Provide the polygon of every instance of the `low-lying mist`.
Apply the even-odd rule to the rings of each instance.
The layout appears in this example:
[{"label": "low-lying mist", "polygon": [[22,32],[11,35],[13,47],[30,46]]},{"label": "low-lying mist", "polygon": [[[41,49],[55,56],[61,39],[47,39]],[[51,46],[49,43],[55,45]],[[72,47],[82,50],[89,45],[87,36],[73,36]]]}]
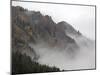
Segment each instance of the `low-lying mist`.
[{"label": "low-lying mist", "polygon": [[[73,52],[72,53],[70,52],[71,53],[67,52],[70,50],[67,50],[67,48],[64,50],[59,50],[59,49],[55,47],[56,48],[50,48],[45,45],[41,44],[40,45],[36,45],[30,44],[30,46],[34,48],[36,52],[40,57],[38,60],[39,63],[41,64],[45,64],[51,66],[55,66],[61,69],[62,70],[68,70],[83,69],[88,69],[95,68],[95,46],[94,42],[90,41],[93,43],[89,44],[91,42],[88,40],[85,41],[82,37],[82,41],[80,37],[80,40],[79,41],[78,39],[77,42],[80,48],[78,51],[76,50],[77,53]],[[88,46],[87,44],[88,42]]]}]

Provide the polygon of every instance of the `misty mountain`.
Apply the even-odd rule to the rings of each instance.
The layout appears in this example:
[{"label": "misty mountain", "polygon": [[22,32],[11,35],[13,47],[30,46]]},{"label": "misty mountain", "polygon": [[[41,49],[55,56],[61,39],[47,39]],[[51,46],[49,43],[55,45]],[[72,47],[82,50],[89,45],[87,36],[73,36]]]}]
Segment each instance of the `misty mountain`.
[{"label": "misty mountain", "polygon": [[[80,36],[82,34],[79,31],[76,30],[70,24],[64,21],[58,23],[58,26],[62,26],[61,28],[66,31],[66,34],[75,35],[75,36]],[[63,28],[62,27],[63,27]]]},{"label": "misty mountain", "polygon": [[[55,58],[55,60],[59,60],[58,58],[56,59],[56,57],[60,57],[61,58],[64,52],[65,57],[64,57],[65,59],[69,58],[72,59],[76,57],[80,51],[81,50],[80,48],[84,49],[83,46],[87,48],[89,45],[91,48],[91,40],[87,39],[86,37],[82,35],[80,31],[78,31],[72,27],[72,25],[64,21],[58,22],[60,23],[55,23],[52,19],[52,17],[48,15],[44,15],[40,13],[42,12],[36,11],[31,11],[23,8],[19,6],[14,7],[13,5],[12,8],[12,52],[20,52],[21,54],[25,54],[30,57],[31,57],[32,60],[35,61],[39,62],[43,64],[50,63],[46,61],[50,61],[51,62],[48,57]],[[51,61],[53,62],[53,60]]]},{"label": "misty mountain", "polygon": [[26,10],[21,7],[12,7],[12,11],[13,13],[12,18],[13,18],[12,22],[13,26],[13,31],[14,39],[17,39],[22,41],[23,39],[24,41],[24,42],[28,44],[30,42],[35,43],[39,44],[37,43],[43,42],[49,46],[49,47],[53,47],[66,48],[68,46],[70,46],[71,50],[73,47],[77,49],[78,47],[78,46],[75,41],[75,40],[70,37],[71,36],[66,35],[65,29],[66,31],[67,29],[67,32],[71,34],[71,33],[73,34],[78,33],[73,27],[65,22],[60,22],[57,24],[54,22],[50,16],[46,15],[45,16],[40,13],[41,12],[30,11]]}]

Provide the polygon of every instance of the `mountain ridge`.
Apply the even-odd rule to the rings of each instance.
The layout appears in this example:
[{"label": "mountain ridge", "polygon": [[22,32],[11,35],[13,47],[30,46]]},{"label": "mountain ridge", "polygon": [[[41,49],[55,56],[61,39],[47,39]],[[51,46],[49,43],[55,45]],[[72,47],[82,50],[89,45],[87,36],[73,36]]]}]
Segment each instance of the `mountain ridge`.
[{"label": "mountain ridge", "polygon": [[[83,66],[85,60],[89,62],[90,60],[91,59],[87,59],[89,53],[89,56],[91,52],[93,48],[94,50],[94,43],[93,46],[91,40],[88,39],[84,36],[83,36],[81,32],[76,30],[72,25],[65,21],[62,21],[57,23],[54,21],[53,21],[52,17],[48,15],[44,15],[39,11],[32,11],[22,8],[24,7],[16,6],[12,6],[12,52],[15,53],[17,52],[22,54],[23,55],[28,56],[32,59],[30,60],[37,62],[41,64],[45,64],[50,66],[53,65],[58,67],[62,69],[72,69],[69,65],[74,65],[71,67],[76,68],[78,68],[78,66],[75,66],[81,64],[80,66]],[[84,55],[86,55],[85,57],[84,59]],[[58,60],[61,59],[61,61]],[[79,62],[83,61],[82,62],[82,63]],[[64,64],[64,66],[61,65]],[[75,60],[75,65],[74,63]],[[80,60],[81,59],[83,60]]]}]

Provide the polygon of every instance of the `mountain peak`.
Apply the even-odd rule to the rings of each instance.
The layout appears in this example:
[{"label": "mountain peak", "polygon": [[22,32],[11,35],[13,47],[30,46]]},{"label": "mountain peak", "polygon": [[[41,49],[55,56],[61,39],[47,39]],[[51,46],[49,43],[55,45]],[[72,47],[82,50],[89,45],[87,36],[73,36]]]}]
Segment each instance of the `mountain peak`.
[{"label": "mountain peak", "polygon": [[[22,34],[17,32],[19,31],[17,30],[18,31],[14,31],[17,29],[16,27],[15,28],[13,32],[13,36],[14,34],[17,35],[18,35],[20,36],[18,37],[16,36],[12,38],[16,39],[14,41],[15,43],[16,40],[25,41],[27,40],[28,41],[24,43],[27,45],[30,43],[31,40],[31,43],[35,44],[34,45],[42,43],[45,45],[47,45],[47,47],[54,48],[56,48],[54,47],[61,49],[59,50],[64,50],[66,47],[73,52],[75,52],[75,48],[77,50],[79,48],[76,42],[73,38],[66,34],[66,31],[74,34],[74,32],[77,32],[71,25],[64,21],[62,21],[56,24],[52,19],[51,16],[45,15],[45,16],[40,13],[41,12],[32,11],[34,12],[27,10],[28,11],[24,11],[24,10],[20,12],[20,10],[15,10],[11,11],[13,12],[17,12],[13,14],[15,15],[12,15],[12,19],[13,17],[12,21],[13,27],[16,26],[18,27],[21,29],[19,30],[22,30],[24,34],[22,35],[24,36],[22,36],[18,34]],[[20,9],[20,7],[18,7],[18,9]],[[16,9],[17,7],[15,8]]]},{"label": "mountain peak", "polygon": [[75,29],[74,28],[73,26],[65,21],[62,21],[57,24],[63,26],[63,30],[64,28],[66,32],[66,34],[74,35],[78,36],[76,35],[81,35],[81,33]]}]

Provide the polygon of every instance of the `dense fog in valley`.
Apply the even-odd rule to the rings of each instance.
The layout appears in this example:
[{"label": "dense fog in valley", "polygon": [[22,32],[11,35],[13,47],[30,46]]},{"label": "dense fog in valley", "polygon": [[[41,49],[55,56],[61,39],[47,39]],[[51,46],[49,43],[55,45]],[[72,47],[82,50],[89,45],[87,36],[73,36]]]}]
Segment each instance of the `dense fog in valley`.
[{"label": "dense fog in valley", "polygon": [[34,45],[32,44],[29,46],[33,47],[36,52],[39,56],[40,58],[39,57],[38,62],[42,64],[46,64],[52,66],[56,66],[63,70],[70,70],[85,69],[91,69],[95,68],[95,46],[94,41],[86,40],[86,38],[84,38],[84,39],[80,37],[78,41],[77,39],[77,42],[80,47],[80,48],[79,50],[71,51],[66,48],[67,49],[59,49],[55,47],[56,48],[52,48],[46,47],[47,46],[42,44],[38,45]]}]

